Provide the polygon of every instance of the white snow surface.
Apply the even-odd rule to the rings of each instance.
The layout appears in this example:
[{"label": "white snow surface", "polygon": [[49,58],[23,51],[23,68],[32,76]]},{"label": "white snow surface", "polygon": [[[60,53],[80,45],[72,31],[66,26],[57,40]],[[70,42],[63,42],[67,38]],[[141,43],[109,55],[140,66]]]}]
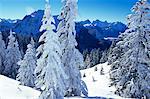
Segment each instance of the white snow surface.
[{"label": "white snow surface", "polygon": [[118,39],[117,37],[104,37],[105,40],[109,40],[112,41]]},{"label": "white snow surface", "polygon": [[40,94],[40,92],[28,87],[20,85],[20,82],[14,80],[4,76],[0,75],[0,99],[38,99],[38,97]]},{"label": "white snow surface", "polygon": [[[100,64],[95,66],[92,68],[91,68],[84,70],[81,71],[82,76],[82,78],[85,73],[86,77],[81,79],[84,81],[85,81],[86,84],[88,88],[88,92],[89,94],[88,96],[92,98],[97,97],[98,97],[98,99],[102,97],[110,98],[119,99],[123,99],[123,98],[114,94],[115,88],[116,87],[109,87],[110,85],[109,73],[110,67],[111,66],[107,65],[107,63],[103,63],[105,64]],[[101,67],[103,67],[104,75],[100,75]],[[95,71],[95,69],[97,66],[97,71]],[[94,78],[94,83],[93,81]]]},{"label": "white snow surface", "polygon": [[[109,72],[110,66],[105,63],[104,64],[100,64],[95,66],[95,67],[84,70],[81,70],[82,78],[84,74],[87,76],[81,79],[84,80],[87,85],[89,94],[89,98],[86,99],[93,99],[107,98],[119,99],[123,99],[123,98],[118,96],[114,94],[115,88],[113,87],[109,87],[110,82],[109,77]],[[2,75],[0,75],[0,99],[38,99],[38,97],[40,94],[40,92],[31,88],[24,86],[20,85],[20,82],[17,81],[9,78]],[[104,75],[100,75],[100,72],[102,66],[104,69]],[[73,97],[71,98],[64,98],[67,99],[83,99],[80,97]],[[96,66],[98,70],[96,71],[95,72],[95,68]],[[94,78],[94,83],[93,81]],[[83,98],[85,99],[87,98]]]}]

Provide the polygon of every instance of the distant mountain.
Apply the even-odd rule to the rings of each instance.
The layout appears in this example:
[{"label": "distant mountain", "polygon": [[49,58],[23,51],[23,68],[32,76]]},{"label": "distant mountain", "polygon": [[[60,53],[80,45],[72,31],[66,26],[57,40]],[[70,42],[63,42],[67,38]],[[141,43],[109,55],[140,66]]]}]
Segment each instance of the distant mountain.
[{"label": "distant mountain", "polygon": [[108,23],[107,21],[103,22],[98,20],[91,22],[89,20],[83,21],[79,22],[79,24],[83,26],[87,29],[88,29],[88,33],[92,35],[98,39],[103,39],[109,37],[118,37],[118,36],[120,33],[121,31],[121,33],[125,31],[126,27],[126,25],[120,22],[118,22]]},{"label": "distant mountain", "polygon": [[6,31],[13,27],[17,21],[18,20],[11,20],[1,19],[0,17],[0,30],[1,32]]},{"label": "distant mountain", "polygon": [[110,44],[111,46],[111,41],[109,40],[105,40],[104,38],[100,39],[97,39],[96,36],[93,35],[89,33],[90,30],[81,23],[80,25],[80,23],[76,23],[76,25],[77,37],[76,37],[78,44],[78,46],[77,46],[81,52],[85,50],[85,49],[92,50],[94,48],[101,48],[101,50],[105,50],[105,49],[109,48]]},{"label": "distant mountain", "polygon": [[[103,50],[109,47],[111,43],[112,42],[108,39],[104,39],[107,38],[114,38],[118,37],[119,33],[125,31],[126,27],[127,26],[120,22],[118,22],[108,23],[107,21],[103,22],[98,20],[92,22],[88,20],[84,20],[86,21],[76,22],[76,26],[77,36],[76,38],[78,43],[78,47],[81,52],[86,49],[88,49],[90,50],[94,48],[100,48]],[[19,41],[19,43],[24,51],[26,48],[26,44],[28,44],[30,40],[30,37],[34,37],[37,43],[40,36],[43,33],[39,32],[39,29],[42,23],[42,19],[44,12],[43,10],[39,10],[29,15],[25,16],[22,20],[12,20],[0,19],[0,31],[2,32],[6,42],[7,42],[7,40],[6,38],[9,34],[10,29],[17,33],[17,37]],[[56,26],[58,25],[59,21],[57,18],[57,16],[54,16],[54,18],[56,22]]]},{"label": "distant mountain", "polygon": [[82,51],[86,49],[89,49],[90,50],[94,48],[101,48],[101,50],[104,50],[109,48],[111,44],[111,41],[115,39],[119,36],[119,34],[124,32],[126,29],[127,28],[126,25],[120,22],[118,22],[108,23],[107,21],[103,22],[98,20],[92,22],[89,20],[84,20],[86,21],[76,22],[77,39],[79,45],[78,45],[80,50]]},{"label": "distant mountain", "polygon": [[17,33],[19,33],[27,35],[34,35],[32,36],[39,35],[40,34],[39,29],[42,23],[41,22],[43,15],[44,14],[42,10],[38,10],[40,11],[37,11],[33,13],[30,15],[25,16],[22,20],[18,21],[13,28],[13,32],[14,31]]}]

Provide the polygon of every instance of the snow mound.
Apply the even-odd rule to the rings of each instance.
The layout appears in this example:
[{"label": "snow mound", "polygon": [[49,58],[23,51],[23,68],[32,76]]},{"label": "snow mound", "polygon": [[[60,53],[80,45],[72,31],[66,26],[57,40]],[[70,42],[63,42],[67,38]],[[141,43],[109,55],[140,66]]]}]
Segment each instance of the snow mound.
[{"label": "snow mound", "polygon": [[4,76],[0,75],[0,99],[38,99],[38,97],[40,94],[40,92],[28,87],[20,85],[20,82],[17,81]]},{"label": "snow mound", "polygon": [[[99,99],[101,97],[111,98],[118,99],[123,99],[123,98],[114,94],[115,89],[114,87],[110,87],[110,83],[109,74],[110,67],[111,66],[107,65],[107,63],[103,63],[105,64],[100,64],[95,66],[95,67],[84,70],[81,71],[83,81],[87,84],[89,95],[89,97],[98,97],[95,99]],[[103,68],[103,71],[104,75],[100,75],[101,68]],[[97,68],[97,72],[96,70]],[[86,77],[83,77],[84,76]]]}]

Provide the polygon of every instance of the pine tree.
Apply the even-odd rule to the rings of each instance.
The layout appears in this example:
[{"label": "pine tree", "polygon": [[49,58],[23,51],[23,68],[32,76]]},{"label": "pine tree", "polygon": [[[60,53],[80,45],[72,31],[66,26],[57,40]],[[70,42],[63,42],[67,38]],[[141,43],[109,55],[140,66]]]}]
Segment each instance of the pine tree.
[{"label": "pine tree", "polygon": [[91,67],[91,62],[90,64],[91,61],[88,49],[87,49],[83,51],[84,63],[85,64],[83,69],[86,69]]},{"label": "pine tree", "polygon": [[96,65],[100,63],[101,54],[101,51],[99,47],[98,49],[96,49],[95,55],[96,53],[95,62],[96,60],[95,64],[96,62],[95,66]]},{"label": "pine tree", "polygon": [[108,64],[111,65],[111,71],[110,75],[111,81],[112,79],[111,85],[116,85],[116,84],[118,81],[118,77],[120,76],[118,72],[118,71],[120,68],[119,69],[120,62],[122,59],[121,58],[124,53],[123,50],[124,49],[123,46],[122,46],[125,41],[123,41],[127,34],[128,35],[129,35],[129,31],[125,31],[127,32],[121,34],[118,38],[118,40],[113,43],[112,44],[111,48],[109,50]]},{"label": "pine tree", "polygon": [[[118,41],[120,41],[119,36],[117,40],[112,41],[112,43],[109,49],[109,52],[108,52],[108,65],[111,65],[117,59],[119,55],[118,54],[120,52],[118,50],[119,48],[116,47],[116,44]],[[114,50],[114,48],[116,49]],[[116,47],[116,48],[115,47]]]},{"label": "pine tree", "polygon": [[96,57],[96,49],[92,49],[90,53],[90,56],[91,62],[90,63],[92,68],[96,63],[96,59],[95,61]]},{"label": "pine tree", "polygon": [[85,62],[85,66],[86,68],[90,68],[91,66],[91,59],[89,54],[87,54],[86,57]]},{"label": "pine tree", "polygon": [[41,90],[41,94],[39,98],[40,99],[63,99],[64,97],[64,89],[65,91],[64,79],[67,79],[67,77],[64,71],[63,65],[61,62],[62,50],[61,52],[60,44],[58,40],[58,36],[53,30],[55,29],[54,20],[50,13],[50,8],[49,1],[46,1],[46,5],[44,14],[43,19],[43,23],[40,29],[42,32],[43,30],[45,31],[43,35],[40,38],[39,42],[43,42],[43,44],[39,46],[38,51],[40,53],[41,53],[40,57],[37,61],[37,66],[35,70],[35,74],[37,75],[36,80],[36,88],[40,89]]},{"label": "pine tree", "polygon": [[21,82],[21,84],[26,86],[33,87],[35,86],[34,80],[35,82],[35,77],[34,73],[36,66],[36,58],[37,60],[36,56],[35,47],[34,49],[33,45],[29,44],[27,46],[26,54],[24,56],[23,60],[19,61],[18,64],[20,67],[18,71],[17,80]]},{"label": "pine tree", "polygon": [[35,42],[32,36],[31,39],[30,43],[34,48],[35,46]]},{"label": "pine tree", "polygon": [[2,33],[0,31],[0,46],[1,44],[0,49],[0,74],[1,74],[4,68],[3,63],[4,62],[6,53],[5,54],[6,49],[5,42],[4,42],[2,37]]},{"label": "pine tree", "polygon": [[19,66],[18,67],[17,62],[21,60],[22,56],[21,58],[21,54],[19,48],[18,42],[14,36],[16,34],[14,32],[10,31],[10,34],[8,38],[9,38],[9,42],[6,50],[6,60],[4,62],[5,70],[4,68],[3,74],[15,79],[18,72]]},{"label": "pine tree", "polygon": [[103,51],[102,56],[100,60],[100,63],[105,63],[108,59],[108,52],[109,52],[107,48],[105,51],[104,49],[104,53]]},{"label": "pine tree", "polygon": [[115,84],[117,89],[116,93],[120,95],[125,97],[136,98],[140,98],[144,97],[149,98],[150,96],[150,61],[150,45],[150,34],[149,36],[150,30],[150,16],[149,18],[150,12],[150,5],[149,1],[145,0],[141,0],[136,3],[132,9],[132,14],[128,16],[128,28],[122,35],[122,41],[120,41],[115,45],[118,45],[120,47],[121,51],[121,56],[119,55],[120,58],[118,60],[117,58],[115,62],[112,63],[117,63],[117,68],[113,69],[113,71],[111,71],[112,78],[116,79],[115,80]]},{"label": "pine tree", "polygon": [[[61,43],[61,47],[63,52],[61,53],[63,54],[62,58],[62,62],[65,68],[65,70],[66,74],[70,77],[65,82],[67,88],[66,89],[66,95],[64,96],[80,96],[81,94],[81,76],[80,72],[78,68],[81,66],[77,66],[81,64],[81,63],[84,64],[83,62],[83,58],[82,59],[78,59],[78,62],[76,57],[83,57],[78,50],[76,49],[77,43],[75,37],[76,39],[75,23],[74,21],[77,15],[77,0],[62,0],[63,6],[61,14],[58,18],[61,20],[59,24],[58,25],[57,32],[59,35],[59,40]],[[81,56],[76,56],[79,55]],[[80,64],[76,64],[79,63],[80,63]]]},{"label": "pine tree", "polygon": [[89,53],[88,49],[85,49],[83,52],[83,56],[84,60],[85,60],[88,53]]},{"label": "pine tree", "polygon": [[85,66],[83,56],[79,51],[78,49],[75,49],[75,63],[77,64],[75,64],[78,68],[80,70],[84,69]]},{"label": "pine tree", "polygon": [[[36,54],[37,53],[36,48],[36,44],[32,36],[31,39],[30,43],[32,46],[34,51],[32,51]],[[36,56],[36,61],[37,59],[37,54]]]},{"label": "pine tree", "polygon": [[101,55],[99,47],[98,49],[94,48],[96,49],[92,49],[90,53],[91,64],[91,68],[92,67],[96,65],[100,62],[100,53]]}]

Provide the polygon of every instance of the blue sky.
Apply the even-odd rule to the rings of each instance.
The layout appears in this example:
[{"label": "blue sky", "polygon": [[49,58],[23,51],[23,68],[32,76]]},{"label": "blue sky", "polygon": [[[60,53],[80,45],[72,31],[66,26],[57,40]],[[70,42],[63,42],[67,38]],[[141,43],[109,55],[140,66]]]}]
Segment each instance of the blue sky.
[{"label": "blue sky", "polygon": [[[106,21],[111,22],[120,21],[125,23],[126,17],[126,16],[132,12],[130,10],[133,5],[134,5],[137,0],[79,0],[78,5],[79,10],[78,13],[79,15],[77,19],[78,21],[83,20],[90,19],[91,21],[94,20],[98,19],[102,21],[108,20]],[[45,1],[43,0],[0,0],[0,18],[13,19],[22,19],[25,15],[29,14],[34,11],[40,9],[44,9],[45,3]],[[55,15],[59,14],[61,10],[61,0],[50,0],[52,10],[52,14]]]}]

